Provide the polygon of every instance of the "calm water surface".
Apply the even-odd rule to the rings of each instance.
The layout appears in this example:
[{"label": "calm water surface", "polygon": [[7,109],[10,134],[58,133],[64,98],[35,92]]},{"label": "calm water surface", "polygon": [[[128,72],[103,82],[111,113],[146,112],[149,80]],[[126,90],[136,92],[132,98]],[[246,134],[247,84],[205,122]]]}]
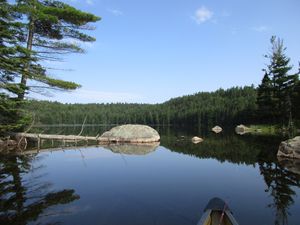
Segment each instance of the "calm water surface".
[{"label": "calm water surface", "polygon": [[[191,133],[166,130],[162,132],[162,140],[161,145],[155,148],[114,147],[108,148],[100,147],[74,148],[15,156],[0,156],[0,224],[68,224],[73,225],[118,224],[139,225],[143,224],[180,225],[193,225],[197,223],[208,201],[213,197],[221,197],[228,203],[240,225],[266,224],[276,224],[280,225],[289,224],[295,225],[300,224],[300,169],[299,162],[293,161],[277,161],[276,152],[280,139],[274,137],[252,136],[240,136],[232,134],[204,134],[205,141],[197,145],[192,144],[189,140]],[[185,134],[185,139],[180,138]]]}]

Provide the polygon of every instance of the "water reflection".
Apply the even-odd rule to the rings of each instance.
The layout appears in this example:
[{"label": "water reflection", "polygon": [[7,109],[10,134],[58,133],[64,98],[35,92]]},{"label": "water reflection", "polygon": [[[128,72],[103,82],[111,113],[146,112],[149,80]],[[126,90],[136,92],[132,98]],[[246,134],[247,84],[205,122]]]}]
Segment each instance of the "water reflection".
[{"label": "water reflection", "polygon": [[145,155],[155,151],[160,144],[160,143],[146,143],[142,144],[113,144],[105,146],[103,147],[110,150],[115,153],[117,153],[129,155]]},{"label": "water reflection", "polygon": [[275,218],[274,225],[288,225],[289,208],[295,203],[293,197],[295,197],[296,193],[293,189],[295,187],[300,187],[300,176],[290,171],[286,168],[278,163],[266,162],[259,162],[259,167],[262,175],[267,186],[266,192],[268,192],[272,198],[273,202],[268,205],[270,207],[275,211]]},{"label": "water reflection", "polygon": [[[273,224],[277,225],[298,224],[300,219],[298,215],[291,215],[293,209],[299,210],[299,202],[296,195],[300,189],[300,163],[294,160],[277,159],[276,154],[280,138],[250,135],[241,136],[223,133],[217,135],[210,133],[199,136],[204,137],[204,142],[195,146],[190,140],[192,136],[199,133],[167,130],[167,132],[161,131],[161,147],[148,145],[114,145],[106,146],[110,151],[100,148],[91,147],[80,151],[73,147],[68,151],[53,151],[47,159],[48,153],[32,154],[17,156],[0,156],[0,224],[51,224],[54,219],[67,224],[95,224],[95,220],[100,224],[138,224],[142,221],[146,224],[195,224],[200,217],[202,208],[212,194],[222,195],[228,198],[239,220],[243,224]],[[59,183],[63,188],[67,182],[65,177],[72,177],[72,187],[82,196],[78,204],[69,204],[79,198],[73,189],[67,189],[54,192],[48,179],[54,184]],[[61,203],[67,205],[69,209],[80,208],[85,210],[80,213],[74,213],[67,218],[62,217]],[[265,217],[264,223],[258,223],[260,219],[258,215]],[[121,156],[126,155],[126,164],[122,163]],[[53,214],[57,216],[51,219],[44,219]],[[80,156],[84,159],[86,165],[82,165]],[[251,217],[257,217],[255,222],[251,221]],[[258,204],[257,210],[251,206]],[[50,172],[51,176],[42,173]],[[241,183],[240,176],[245,179]],[[247,193],[242,193],[247,187]],[[239,209],[247,206],[249,209]],[[240,215],[246,210],[246,215]],[[139,155],[144,157],[134,157]]]},{"label": "water reflection", "polygon": [[300,159],[294,159],[278,157],[278,160],[280,164],[281,165],[288,170],[293,173],[300,175]]},{"label": "water reflection", "polygon": [[172,151],[194,156],[201,159],[213,158],[221,162],[230,162],[236,164],[240,164],[253,165],[258,162],[259,159],[265,160],[268,159],[275,161],[276,159],[277,147],[280,142],[277,136],[273,136],[269,137],[263,136],[248,135],[241,137],[237,135],[231,134],[221,133],[223,134],[212,134],[206,137],[203,142],[199,145],[195,145],[191,142],[189,137],[183,140],[175,136],[162,136],[162,140],[161,144]]},{"label": "water reflection", "polygon": [[274,137],[258,136],[254,135],[244,136],[241,138],[235,135],[226,135],[222,137],[216,136],[212,136],[204,141],[201,145],[196,146],[188,142],[185,142],[176,138],[172,137],[163,138],[164,142],[162,144],[171,150],[185,154],[191,155],[203,159],[216,159],[221,162],[227,161],[236,164],[247,164],[258,165],[266,185],[266,190],[272,199],[272,203],[267,206],[274,210],[275,214],[275,225],[288,225],[289,208],[294,204],[294,197],[296,197],[295,187],[300,187],[300,160],[280,158],[277,160],[276,155],[278,147],[279,137]]},{"label": "water reflection", "polygon": [[[8,156],[1,155],[0,162],[0,224],[7,224],[5,225],[14,224],[23,225],[27,224],[31,221],[37,221],[47,216],[45,213],[49,207],[61,204],[67,204],[80,198],[73,189],[66,189],[59,191],[51,191],[51,183],[42,180],[44,174],[42,172],[44,166],[41,165],[33,167],[33,163],[41,159],[35,155],[12,155]],[[59,212],[52,212],[50,216],[59,215]],[[27,176],[30,172],[31,176]]]}]

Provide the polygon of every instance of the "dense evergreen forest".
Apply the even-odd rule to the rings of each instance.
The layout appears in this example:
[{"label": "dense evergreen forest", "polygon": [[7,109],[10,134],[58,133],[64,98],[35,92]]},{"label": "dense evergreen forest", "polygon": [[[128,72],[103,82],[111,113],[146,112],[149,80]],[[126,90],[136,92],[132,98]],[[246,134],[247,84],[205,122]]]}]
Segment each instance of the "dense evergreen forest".
[{"label": "dense evergreen forest", "polygon": [[38,101],[30,101],[27,106],[29,111],[33,112],[35,119],[35,124],[81,124],[86,120],[86,124],[115,124],[138,123],[144,124],[173,125],[193,125],[207,127],[219,124],[223,126],[241,123],[249,123],[254,122],[256,109],[256,90],[253,86],[241,88],[237,87],[226,90],[220,89],[214,92],[200,92],[196,94],[175,98],[161,104],[124,104],[120,103],[116,104],[64,104],[56,102]]}]

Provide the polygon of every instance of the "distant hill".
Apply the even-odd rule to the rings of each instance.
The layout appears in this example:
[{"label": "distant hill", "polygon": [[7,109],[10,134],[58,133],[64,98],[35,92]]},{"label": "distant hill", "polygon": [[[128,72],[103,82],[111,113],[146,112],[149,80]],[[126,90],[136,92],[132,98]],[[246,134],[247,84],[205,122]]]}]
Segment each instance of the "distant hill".
[{"label": "distant hill", "polygon": [[128,104],[124,103],[104,104],[64,104],[56,102],[42,101],[28,101],[27,109],[35,115],[35,122],[38,124],[82,124],[86,117],[86,124],[116,124],[137,123],[141,124],[178,125],[210,127],[216,124],[223,126],[233,125],[239,123],[250,123],[255,120],[256,102],[256,89],[252,86],[246,86],[244,87],[234,87],[226,90],[220,89],[213,92],[201,92],[191,95],[174,98],[160,104]]}]

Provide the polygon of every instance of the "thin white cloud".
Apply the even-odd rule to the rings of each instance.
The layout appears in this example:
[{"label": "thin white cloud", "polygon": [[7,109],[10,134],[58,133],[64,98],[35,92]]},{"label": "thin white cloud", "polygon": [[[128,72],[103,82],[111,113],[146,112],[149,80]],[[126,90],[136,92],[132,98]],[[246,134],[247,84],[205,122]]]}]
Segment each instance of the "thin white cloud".
[{"label": "thin white cloud", "polygon": [[212,19],[214,13],[210,10],[204,6],[203,6],[199,8],[198,8],[195,13],[193,17],[191,17],[195,20],[197,24],[201,24],[208,21]]},{"label": "thin white cloud", "polygon": [[72,91],[68,91],[52,93],[50,94],[52,95],[46,95],[48,96],[42,95],[32,94],[28,97],[43,100],[58,101],[64,103],[144,103],[145,101],[143,96],[134,93],[124,92],[109,92],[103,91],[91,90],[80,88],[80,89]]},{"label": "thin white cloud", "polygon": [[121,16],[125,14],[121,11],[117,9],[107,9],[107,11],[115,16]]},{"label": "thin white cloud", "polygon": [[93,101],[98,102],[134,102],[139,101],[141,100],[141,96],[135,94],[124,92],[110,92],[98,91],[82,89],[80,89],[77,91],[72,93],[72,96],[76,95],[79,98],[83,100],[93,102]]},{"label": "thin white cloud", "polygon": [[269,28],[267,26],[261,25],[262,26],[257,26],[252,28],[252,30],[256,31],[257,32],[264,32],[268,30]]},{"label": "thin white cloud", "polygon": [[[92,90],[82,89],[82,88],[75,91],[68,92],[64,93],[64,94],[63,102],[74,103],[119,103],[117,102],[124,103],[142,103],[143,101],[143,97],[137,94],[125,92],[111,92]],[[61,93],[60,95],[60,99],[63,99],[61,98]]]}]

